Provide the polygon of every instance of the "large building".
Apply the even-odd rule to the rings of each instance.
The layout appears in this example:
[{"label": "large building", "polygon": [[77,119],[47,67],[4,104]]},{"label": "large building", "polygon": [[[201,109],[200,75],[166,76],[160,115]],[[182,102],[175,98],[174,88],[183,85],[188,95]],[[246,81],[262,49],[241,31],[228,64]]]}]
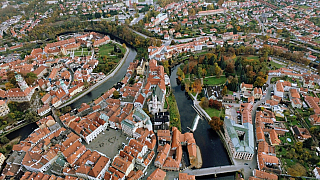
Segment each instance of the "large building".
[{"label": "large building", "polygon": [[212,15],[225,13],[225,10],[223,9],[217,9],[213,10],[201,11],[199,11],[198,15],[201,16],[203,16]]},{"label": "large building", "polygon": [[34,87],[29,87],[21,75],[15,72],[15,76],[17,83],[18,84],[20,88],[16,88],[10,89],[7,91],[7,96],[8,100],[16,102],[21,102],[30,101],[35,89]]},{"label": "large building", "polygon": [[254,154],[254,133],[253,129],[251,113],[253,105],[249,103],[244,103],[246,104],[241,104],[240,111],[241,111],[242,119],[242,125],[238,124],[233,120],[227,117],[225,117],[224,124],[225,136],[227,143],[230,148],[234,158],[238,159],[251,160]]}]

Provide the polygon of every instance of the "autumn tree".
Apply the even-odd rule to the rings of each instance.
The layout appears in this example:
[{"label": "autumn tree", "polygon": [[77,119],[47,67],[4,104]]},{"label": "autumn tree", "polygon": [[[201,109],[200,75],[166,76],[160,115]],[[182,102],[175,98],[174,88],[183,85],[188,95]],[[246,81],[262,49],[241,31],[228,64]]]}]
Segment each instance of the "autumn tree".
[{"label": "autumn tree", "polygon": [[301,164],[297,163],[294,164],[290,167],[289,167],[287,171],[289,175],[291,175],[297,177],[305,176],[306,174],[306,170]]},{"label": "autumn tree", "polygon": [[12,83],[8,82],[4,84],[6,85],[5,86],[6,90],[7,90],[11,89],[15,87]]},{"label": "autumn tree", "polygon": [[215,74],[217,78],[220,78],[221,72],[221,68],[219,67],[217,63],[214,63],[215,70]]},{"label": "autumn tree", "polygon": [[188,14],[191,16],[194,16],[196,12],[195,11],[193,7],[192,9],[190,9]]},{"label": "autumn tree", "polygon": [[211,5],[207,5],[207,10],[213,10],[214,8],[213,4],[209,4]]},{"label": "autumn tree", "polygon": [[212,107],[218,110],[220,110],[222,106],[222,102],[215,100],[213,100]]},{"label": "autumn tree", "polygon": [[29,73],[27,73],[26,77],[25,75],[25,80],[28,85],[32,85],[37,78],[37,75],[35,73],[31,72]]},{"label": "autumn tree", "polygon": [[200,79],[196,79],[192,85],[193,91],[197,93],[200,93],[202,89],[201,80]]},{"label": "autumn tree", "polygon": [[205,109],[209,107],[209,102],[207,98],[206,97],[202,97],[201,99],[200,106]]},{"label": "autumn tree", "polygon": [[253,85],[258,87],[262,87],[266,82],[266,79],[260,76],[259,75],[256,79],[256,80]]},{"label": "autumn tree", "polygon": [[113,93],[113,98],[115,99],[119,99],[120,95],[120,94],[116,89]]},{"label": "autumn tree", "polygon": [[210,127],[214,130],[216,131],[220,131],[224,123],[223,122],[219,117],[213,116],[209,122]]},{"label": "autumn tree", "polygon": [[224,86],[224,87],[221,93],[222,93],[222,94],[224,97],[227,93],[227,86]]},{"label": "autumn tree", "polygon": [[226,67],[225,71],[228,73],[234,73],[234,64],[231,62],[229,62]]},{"label": "autumn tree", "polygon": [[212,107],[214,102],[214,100],[213,99],[209,99],[209,107]]},{"label": "autumn tree", "polygon": [[224,0],[218,0],[217,4],[220,6],[224,3]]}]

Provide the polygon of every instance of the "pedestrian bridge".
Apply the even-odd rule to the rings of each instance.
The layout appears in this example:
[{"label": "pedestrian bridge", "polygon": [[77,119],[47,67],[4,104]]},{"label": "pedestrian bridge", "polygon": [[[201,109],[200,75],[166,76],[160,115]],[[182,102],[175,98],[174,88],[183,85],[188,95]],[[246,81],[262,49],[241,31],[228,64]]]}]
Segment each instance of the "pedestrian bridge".
[{"label": "pedestrian bridge", "polygon": [[208,168],[194,169],[195,170],[190,169],[186,169],[184,172],[184,173],[188,173],[190,175],[200,176],[213,175],[221,174],[226,173],[235,172],[240,171],[246,167],[246,165],[228,165],[226,166],[221,166]]}]

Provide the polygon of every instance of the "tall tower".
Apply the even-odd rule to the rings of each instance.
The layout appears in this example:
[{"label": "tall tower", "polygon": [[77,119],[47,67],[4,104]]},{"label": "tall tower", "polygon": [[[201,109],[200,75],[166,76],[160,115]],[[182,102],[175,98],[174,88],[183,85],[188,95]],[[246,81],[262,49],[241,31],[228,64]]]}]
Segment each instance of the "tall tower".
[{"label": "tall tower", "polygon": [[23,91],[29,87],[21,75],[16,72],[15,73],[15,77],[18,84],[21,90]]},{"label": "tall tower", "polygon": [[69,93],[68,88],[62,79],[60,79],[60,86],[65,92],[67,95]]},{"label": "tall tower", "polygon": [[153,88],[152,99],[152,103],[153,101],[152,107],[153,111],[156,111],[157,107],[157,96],[155,92],[155,88]]}]

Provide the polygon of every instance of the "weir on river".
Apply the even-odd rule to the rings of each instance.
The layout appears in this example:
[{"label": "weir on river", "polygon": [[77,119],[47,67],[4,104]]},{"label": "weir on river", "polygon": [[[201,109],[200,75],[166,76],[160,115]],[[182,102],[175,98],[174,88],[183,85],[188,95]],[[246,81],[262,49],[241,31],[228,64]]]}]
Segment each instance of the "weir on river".
[{"label": "weir on river", "polygon": [[[187,98],[187,96],[184,91],[182,91],[176,80],[177,76],[176,74],[178,66],[176,66],[171,73],[170,82],[172,90],[176,99],[180,114],[181,124],[182,133],[190,132],[190,128],[195,129],[193,133],[196,141],[197,146],[199,147],[202,155],[202,168],[207,168],[220,166],[231,165],[231,162],[224,146],[220,139],[219,135],[211,128],[206,120],[201,119],[192,106],[194,105],[192,100]],[[196,179],[223,179],[230,180],[235,178],[233,173],[229,173],[225,174],[221,174],[216,178],[214,175],[198,177]]]}]

